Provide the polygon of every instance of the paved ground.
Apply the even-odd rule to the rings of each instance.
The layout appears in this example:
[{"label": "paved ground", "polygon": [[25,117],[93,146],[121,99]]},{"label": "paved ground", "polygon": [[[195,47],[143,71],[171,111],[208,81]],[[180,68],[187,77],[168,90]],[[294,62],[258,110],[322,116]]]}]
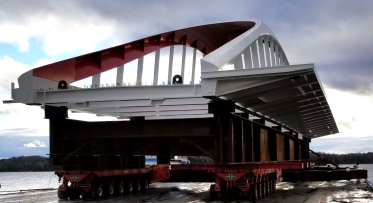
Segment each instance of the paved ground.
[{"label": "paved ground", "polygon": [[[208,196],[209,183],[157,183],[152,185],[148,191],[131,195],[97,201],[88,200],[68,201],[59,200],[56,194],[56,190],[42,190],[26,191],[14,194],[0,195],[0,202],[15,203],[21,202],[26,203],[34,202],[47,203],[63,202],[67,203],[74,202],[101,202],[105,203],[132,202],[144,203],[153,202],[170,202],[185,203],[210,202]],[[361,183],[342,181],[336,181],[332,182],[307,182],[295,184],[291,183],[281,183],[277,184],[277,192],[272,196],[258,202],[268,203],[273,202],[279,203],[286,202],[304,202],[308,203],[325,202],[373,202],[373,192],[369,189],[367,189],[365,183]],[[243,199],[232,201],[233,202],[250,202]],[[223,201],[215,201],[219,202]]]}]

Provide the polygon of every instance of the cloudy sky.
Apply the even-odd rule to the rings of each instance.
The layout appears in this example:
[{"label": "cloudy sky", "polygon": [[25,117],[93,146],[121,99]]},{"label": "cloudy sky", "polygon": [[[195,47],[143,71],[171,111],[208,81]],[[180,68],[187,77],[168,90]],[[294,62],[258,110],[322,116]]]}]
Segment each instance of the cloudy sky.
[{"label": "cloudy sky", "polygon": [[[125,1],[113,0],[109,1],[86,0],[74,1],[2,0],[0,10],[0,100],[10,99],[10,83],[15,82],[20,74],[35,67],[120,44],[158,33],[189,26],[225,21],[259,19],[268,25],[276,35],[283,47],[291,64],[314,63],[321,79],[330,105],[341,133],[312,140],[311,148],[317,151],[341,153],[373,151],[373,130],[370,117],[373,113],[373,27],[373,1],[304,1],[237,1]],[[43,119],[43,112],[40,108],[27,106],[21,104],[5,105],[0,102],[0,158],[23,155],[45,155],[49,152],[48,121]],[[95,120],[95,116],[72,115],[69,117]]]}]

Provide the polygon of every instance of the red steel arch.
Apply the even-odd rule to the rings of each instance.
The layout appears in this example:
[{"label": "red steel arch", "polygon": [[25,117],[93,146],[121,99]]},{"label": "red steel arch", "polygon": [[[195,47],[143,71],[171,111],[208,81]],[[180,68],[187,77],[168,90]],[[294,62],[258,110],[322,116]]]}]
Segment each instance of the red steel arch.
[{"label": "red steel arch", "polygon": [[206,55],[255,26],[255,23],[250,21],[239,21],[237,22],[230,22],[204,25],[187,28],[168,32],[148,37],[142,39],[117,46],[99,51],[58,62],[37,68],[33,70],[33,76],[55,81],[65,80],[68,84],[97,74],[111,69],[120,66],[164,47],[175,45],[184,45],[192,47],[200,51]]}]

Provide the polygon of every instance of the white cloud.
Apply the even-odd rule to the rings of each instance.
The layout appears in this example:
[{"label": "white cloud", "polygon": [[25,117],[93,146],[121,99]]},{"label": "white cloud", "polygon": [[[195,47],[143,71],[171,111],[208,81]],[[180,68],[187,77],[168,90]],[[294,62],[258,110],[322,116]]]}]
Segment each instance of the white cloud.
[{"label": "white cloud", "polygon": [[[13,134],[12,135],[37,136],[48,136],[48,120],[44,119],[44,114],[43,110],[39,107],[35,106],[30,106],[22,104],[3,104],[0,101],[0,130],[1,130],[0,134],[1,136]],[[0,58],[0,100],[7,100],[11,99],[10,90],[11,88],[10,83],[14,81],[17,87],[17,78],[23,73],[33,68],[33,67],[45,65],[49,63],[53,63],[55,60],[54,58],[46,59],[41,59],[37,61],[35,65],[31,66],[18,62],[8,56],[4,56],[6,57]],[[18,129],[20,128],[29,130],[25,130],[14,132],[9,130],[14,129]]]},{"label": "white cloud", "polygon": [[[48,120],[44,118],[44,111],[40,107],[36,106],[30,106],[22,104],[0,104],[0,136],[14,135],[31,136],[48,136],[49,124]],[[18,131],[14,131],[14,129],[23,129]]]},{"label": "white cloud", "polygon": [[46,26],[50,27],[50,31],[46,31],[44,42],[44,49],[47,55],[57,55],[61,53],[67,52],[71,52],[77,50],[86,53],[93,51],[99,43],[107,39],[112,35],[115,24],[114,22],[107,21],[97,16],[87,16],[84,18],[79,20],[73,19],[65,21],[65,19],[61,17],[57,17],[53,20]]},{"label": "white cloud", "polygon": [[[0,42],[9,43],[15,45],[21,51],[28,51],[33,48],[30,44],[35,40],[41,43],[46,54],[50,56],[55,56],[62,53],[77,51],[86,53],[96,50],[101,44],[105,44],[105,47],[112,45],[117,45],[143,37],[173,29],[201,24],[203,20],[212,16],[216,18],[227,20],[233,19],[232,12],[238,17],[243,17],[239,14],[246,13],[235,11],[240,8],[242,3],[236,4],[227,4],[223,1],[218,2],[214,1],[213,5],[209,2],[152,2],[134,2],[126,1],[125,5],[122,1],[111,1],[110,3],[99,1],[40,1],[36,0],[23,2],[16,1],[8,2],[0,9]],[[231,12],[218,12],[223,6]],[[208,23],[215,20],[210,19]],[[208,5],[209,9],[205,9]]]},{"label": "white cloud", "polygon": [[64,3],[52,6],[51,9],[47,2],[43,7],[37,8],[40,11],[32,12],[27,12],[27,9],[18,15],[14,15],[11,9],[0,11],[4,16],[0,22],[0,42],[14,44],[20,52],[24,52],[29,51],[31,39],[42,43],[44,50],[47,55],[54,56],[63,53],[76,51],[80,51],[86,53],[95,50],[98,44],[110,38],[116,25],[115,21],[107,19],[92,12],[87,9],[82,9],[77,5],[73,5],[70,3]]},{"label": "white cloud", "polygon": [[311,143],[310,148],[314,150],[332,153],[368,152],[373,150],[372,141],[373,143],[373,130],[371,127],[371,116],[373,113],[373,96],[360,95],[349,92],[333,89],[326,87],[325,91],[327,95],[327,99],[340,133],[319,138],[313,139]]},{"label": "white cloud", "polygon": [[[342,91],[335,89],[326,88],[327,99],[337,124],[340,132],[339,137],[360,137],[373,136],[373,130],[371,127],[371,116],[373,113],[373,96],[367,96],[355,94],[350,92]],[[326,138],[331,138],[331,136],[327,136]]]},{"label": "white cloud", "polygon": [[33,68],[39,67],[50,64],[55,62],[57,61],[53,58],[49,58],[51,59],[41,59],[36,62],[33,66]]},{"label": "white cloud", "polygon": [[23,73],[33,68],[27,65],[16,61],[12,58],[8,56],[3,56],[5,57],[0,58],[0,100],[1,98],[1,94],[4,94],[4,89],[8,90],[10,95],[10,83],[12,82],[16,82],[19,76]]},{"label": "white cloud", "polygon": [[[12,58],[8,56],[3,56],[5,57],[0,57],[0,100],[6,99],[10,99],[10,94],[11,82],[15,83],[17,88],[18,83],[17,82],[19,76],[35,67],[37,67],[49,64],[55,62],[54,58],[45,59],[41,59],[39,60],[32,66],[27,65],[17,61]],[[0,107],[0,112],[1,110],[1,105]]]},{"label": "white cloud", "polygon": [[33,148],[38,147],[33,143],[30,143],[26,144],[22,144],[26,147]]},{"label": "white cloud", "polygon": [[35,140],[33,143],[23,144],[25,147],[30,147],[34,148],[39,147],[46,147],[48,146],[44,143],[46,142],[42,142],[38,140]]},{"label": "white cloud", "polygon": [[35,140],[34,143],[39,147],[46,147],[48,146],[44,143],[46,142],[42,142],[38,140]]}]

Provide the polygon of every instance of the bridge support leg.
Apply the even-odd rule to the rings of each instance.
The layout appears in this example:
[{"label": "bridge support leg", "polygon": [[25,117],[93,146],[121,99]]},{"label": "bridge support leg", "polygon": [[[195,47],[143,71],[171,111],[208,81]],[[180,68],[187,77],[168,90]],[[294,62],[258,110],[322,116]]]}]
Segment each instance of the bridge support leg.
[{"label": "bridge support leg", "polygon": [[245,120],[242,121],[243,146],[242,151],[243,149],[243,162],[252,162],[253,160],[253,124],[252,122],[248,122]]},{"label": "bridge support leg", "polygon": [[242,119],[238,117],[232,117],[232,142],[233,140],[232,148],[233,146],[232,153],[232,158],[234,163],[242,162],[243,160],[242,152],[243,152],[243,137],[242,131],[243,133],[242,126]]},{"label": "bridge support leg", "polygon": [[170,157],[171,155],[170,150],[170,146],[160,146],[160,155],[157,155],[157,164],[170,164]]},{"label": "bridge support leg", "polygon": [[233,152],[234,146],[233,147],[234,142],[233,133],[232,131],[233,127],[232,121],[232,117],[230,113],[235,111],[235,105],[233,101],[219,100],[215,100],[210,102],[208,107],[209,109],[209,113],[213,113],[216,120],[217,120],[219,128],[219,135],[218,142],[216,142],[215,153],[217,163],[232,163],[234,160]]}]

